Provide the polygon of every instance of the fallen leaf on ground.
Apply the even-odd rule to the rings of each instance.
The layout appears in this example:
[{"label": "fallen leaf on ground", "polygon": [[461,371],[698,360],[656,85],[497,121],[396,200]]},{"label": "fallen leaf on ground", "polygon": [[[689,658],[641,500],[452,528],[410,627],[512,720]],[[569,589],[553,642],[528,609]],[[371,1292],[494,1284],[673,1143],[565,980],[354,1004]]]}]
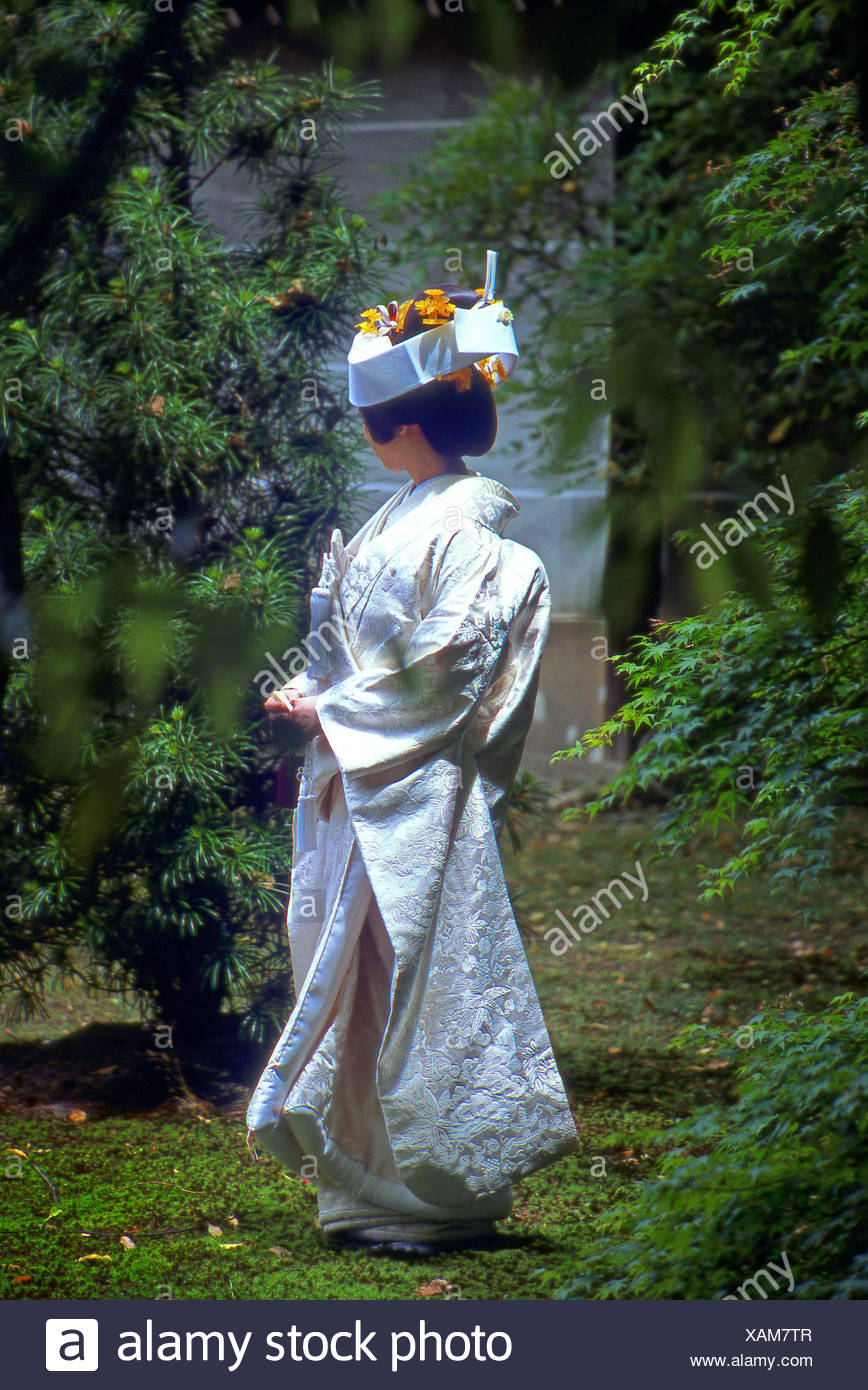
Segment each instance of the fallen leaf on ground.
[{"label": "fallen leaf on ground", "polygon": [[431,1297],[446,1293],[454,1292],[455,1286],[445,1279],[439,1277],[432,1280],[427,1284],[419,1286],[416,1291],[416,1294],[423,1297]]}]

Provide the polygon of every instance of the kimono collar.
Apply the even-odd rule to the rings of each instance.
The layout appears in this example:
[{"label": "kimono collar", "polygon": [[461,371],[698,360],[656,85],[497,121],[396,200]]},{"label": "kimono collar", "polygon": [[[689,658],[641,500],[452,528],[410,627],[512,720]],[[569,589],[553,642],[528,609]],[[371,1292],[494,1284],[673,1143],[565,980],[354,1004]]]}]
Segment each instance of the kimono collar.
[{"label": "kimono collar", "polygon": [[474,472],[467,474],[448,473],[426,480],[424,487],[414,487],[410,481],[395,499],[402,517],[412,515],[420,520],[439,518],[439,525],[451,517],[474,520],[486,526],[500,536],[519,510],[519,505],[513,495],[502,483]]}]

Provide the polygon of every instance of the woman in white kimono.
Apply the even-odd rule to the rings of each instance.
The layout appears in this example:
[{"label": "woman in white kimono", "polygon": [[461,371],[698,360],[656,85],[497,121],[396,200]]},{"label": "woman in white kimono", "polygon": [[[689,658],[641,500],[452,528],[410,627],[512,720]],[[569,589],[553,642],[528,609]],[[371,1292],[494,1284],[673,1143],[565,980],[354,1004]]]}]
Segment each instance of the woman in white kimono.
[{"label": "woman in white kimono", "polygon": [[265,702],[270,714],[290,720],[308,743],[293,826],[293,856],[287,924],[297,1002],[248,1105],[248,1139],[317,1184],[319,1219],[327,1242],[400,1255],[486,1242],[512,1207],[514,1181],[576,1148],[577,1137],[504,881],[497,841],[532,714],[549,619],[548,579],[536,554],[502,535],[519,506],[504,486],[466,468],[462,455],[487,453],[497,432],[491,384],[509,373],[517,357],[509,309],[494,298],[495,256],[489,251],[483,292],[444,287],[366,312],[348,357],[351,403],[362,407],[366,437],[385,467],[410,477],[345,546],[337,529],[311,602],[308,668]]}]

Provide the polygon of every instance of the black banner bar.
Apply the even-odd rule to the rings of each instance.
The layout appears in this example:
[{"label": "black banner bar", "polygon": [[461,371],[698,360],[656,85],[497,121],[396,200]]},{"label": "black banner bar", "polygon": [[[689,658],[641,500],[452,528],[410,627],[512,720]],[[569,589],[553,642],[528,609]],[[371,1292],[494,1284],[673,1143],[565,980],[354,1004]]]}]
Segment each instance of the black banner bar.
[{"label": "black banner bar", "polygon": [[90,1377],[84,1383],[113,1387],[209,1387],[377,1387],[490,1387],[540,1390],[542,1376],[548,1384],[691,1388],[727,1383],[747,1385],[771,1374],[776,1385],[847,1385],[864,1362],[864,1314],[856,1303],[799,1301],[629,1302],[520,1302],[472,1301],[364,1303],[158,1301],[37,1301],[0,1304],[5,1385],[56,1386],[55,1376],[68,1370]]}]

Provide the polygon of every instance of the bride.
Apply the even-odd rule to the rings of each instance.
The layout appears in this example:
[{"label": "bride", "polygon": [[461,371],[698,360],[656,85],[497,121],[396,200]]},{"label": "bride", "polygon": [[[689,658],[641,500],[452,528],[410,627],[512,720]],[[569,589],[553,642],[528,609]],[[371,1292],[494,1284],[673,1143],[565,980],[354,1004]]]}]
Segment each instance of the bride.
[{"label": "bride", "polygon": [[510,310],[494,297],[496,256],[489,251],[483,291],[443,286],[365,312],[348,356],[350,401],[361,409],[366,438],[386,470],[409,477],[346,545],[336,529],[312,598],[309,667],[265,701],[270,716],[290,721],[307,746],[294,824],[287,929],[298,998],[248,1105],[248,1141],[317,1183],[319,1218],[326,1242],[399,1255],[485,1243],[512,1208],[514,1181],[577,1148],[577,1136],[507,892],[497,843],[533,711],[550,610],[547,575],[535,553],[503,536],[518,505],[505,486],[466,467],[464,456],[488,453],[498,428],[492,388],[518,360]]}]

